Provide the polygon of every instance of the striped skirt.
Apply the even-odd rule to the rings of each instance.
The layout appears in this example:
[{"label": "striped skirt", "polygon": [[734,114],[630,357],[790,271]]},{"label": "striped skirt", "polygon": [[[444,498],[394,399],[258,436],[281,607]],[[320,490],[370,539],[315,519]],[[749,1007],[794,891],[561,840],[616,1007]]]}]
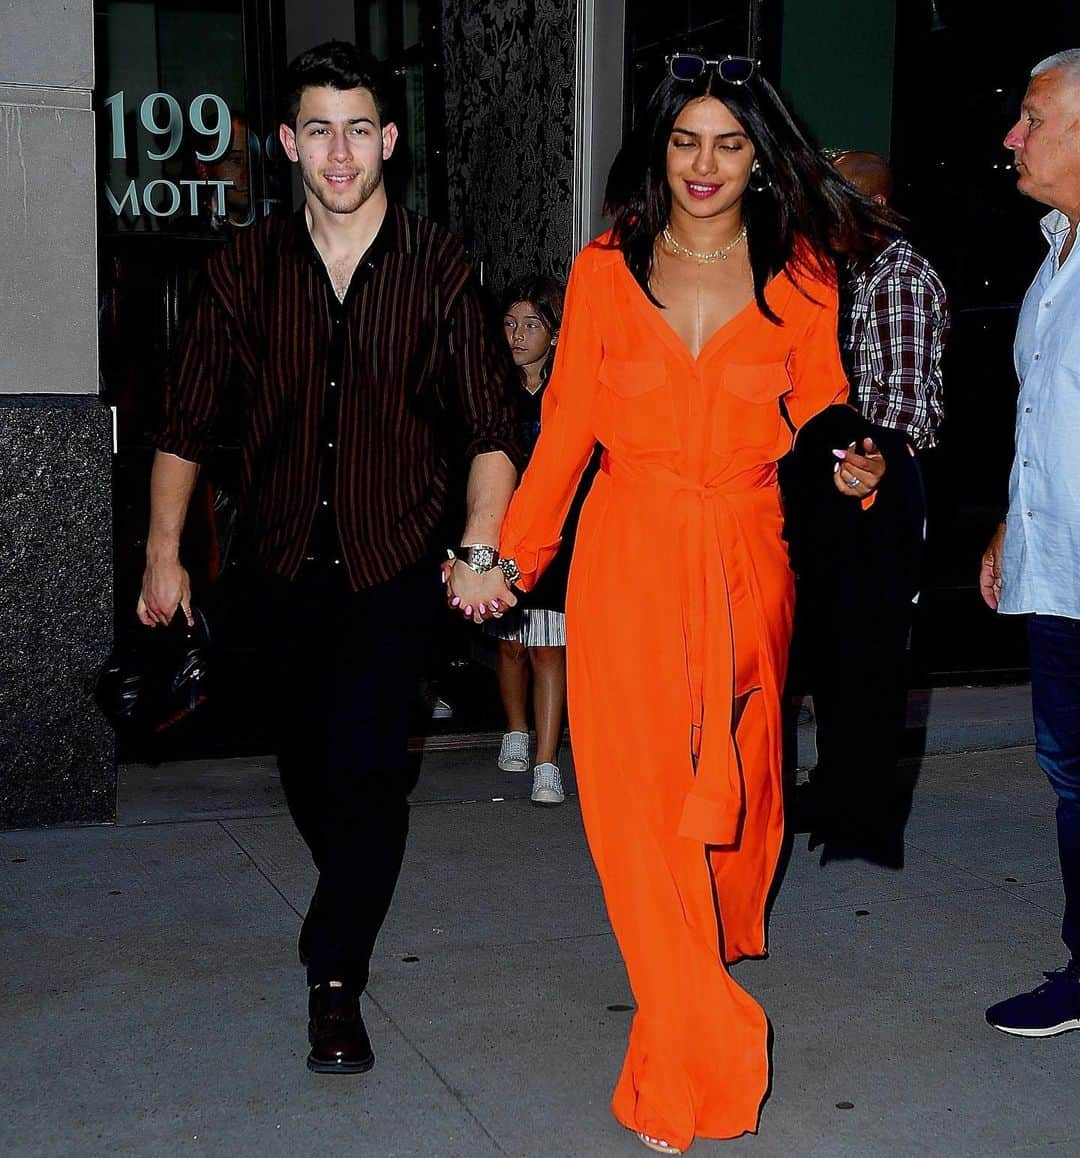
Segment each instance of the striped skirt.
[{"label": "striped skirt", "polygon": [[566,647],[565,616],[563,612],[525,608],[518,614],[514,608],[500,620],[487,620],[483,629],[495,638],[516,642],[528,647],[556,646]]}]

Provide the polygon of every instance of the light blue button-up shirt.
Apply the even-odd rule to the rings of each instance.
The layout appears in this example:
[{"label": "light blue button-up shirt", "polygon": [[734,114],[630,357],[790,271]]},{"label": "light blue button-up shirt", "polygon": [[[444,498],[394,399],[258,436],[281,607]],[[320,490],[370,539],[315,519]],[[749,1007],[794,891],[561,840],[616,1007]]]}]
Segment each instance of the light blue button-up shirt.
[{"label": "light blue button-up shirt", "polygon": [[1004,613],[1041,613],[1080,619],[1080,240],[1062,266],[1057,259],[1068,232],[1068,218],[1055,209],[1040,222],[1051,247],[1027,293],[1020,312],[1014,348],[1015,367],[1021,385],[1017,404],[1016,451],[1010,478],[1008,515],[1002,562],[1002,584],[998,610]]}]

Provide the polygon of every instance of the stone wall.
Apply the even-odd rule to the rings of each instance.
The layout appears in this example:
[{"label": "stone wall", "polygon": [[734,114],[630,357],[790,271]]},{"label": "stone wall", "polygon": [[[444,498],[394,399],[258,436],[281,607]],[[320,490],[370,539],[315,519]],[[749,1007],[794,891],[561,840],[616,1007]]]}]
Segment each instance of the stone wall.
[{"label": "stone wall", "polygon": [[93,674],[110,649],[112,629],[111,416],[98,402],[95,179],[92,0],[0,0],[0,371],[0,826],[104,821],[114,817],[116,780],[113,735],[93,704]]}]

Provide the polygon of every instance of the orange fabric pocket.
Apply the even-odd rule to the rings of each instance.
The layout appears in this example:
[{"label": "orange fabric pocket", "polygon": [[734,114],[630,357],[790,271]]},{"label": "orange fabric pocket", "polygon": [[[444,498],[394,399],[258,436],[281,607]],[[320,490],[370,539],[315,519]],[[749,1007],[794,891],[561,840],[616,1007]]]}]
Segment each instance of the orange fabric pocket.
[{"label": "orange fabric pocket", "polygon": [[783,423],[780,407],[780,398],[791,390],[792,383],[785,364],[780,362],[753,364],[726,364],[721,371],[722,390],[714,401],[713,431],[718,443],[733,450],[748,447],[773,448],[780,434]]},{"label": "orange fabric pocket", "polygon": [[600,382],[609,390],[613,439],[617,447],[647,451],[678,449],[679,439],[675,416],[674,399],[665,363],[661,361],[632,361],[607,358],[602,362],[599,372]]}]

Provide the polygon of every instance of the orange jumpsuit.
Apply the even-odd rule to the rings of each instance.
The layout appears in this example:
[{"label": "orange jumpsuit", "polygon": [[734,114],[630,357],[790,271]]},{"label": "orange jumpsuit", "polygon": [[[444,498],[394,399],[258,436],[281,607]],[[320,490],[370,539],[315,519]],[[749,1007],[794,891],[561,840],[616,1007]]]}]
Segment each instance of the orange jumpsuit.
[{"label": "orange jumpsuit", "polygon": [[790,637],[793,596],[774,464],[793,444],[780,399],[795,428],[849,392],[836,345],[836,291],[822,282],[778,276],[767,286],[767,300],[785,324],[776,326],[752,302],[711,337],[696,360],[634,280],[619,251],[593,244],[580,254],[572,270],[553,374],[545,395],[539,441],[503,524],[500,551],[515,558],[527,590],[557,550],[559,531],[596,440],[604,446],[603,464],[582,511],[571,568],[566,613],[569,718],[584,825],[638,1008],[611,1109],[621,1124],[685,1148],[695,1135],[724,1138],[755,1130],[768,1081],[767,1022],[761,1007],[728,976],[727,963],[765,953],[764,910],[782,839],[780,698]]}]

